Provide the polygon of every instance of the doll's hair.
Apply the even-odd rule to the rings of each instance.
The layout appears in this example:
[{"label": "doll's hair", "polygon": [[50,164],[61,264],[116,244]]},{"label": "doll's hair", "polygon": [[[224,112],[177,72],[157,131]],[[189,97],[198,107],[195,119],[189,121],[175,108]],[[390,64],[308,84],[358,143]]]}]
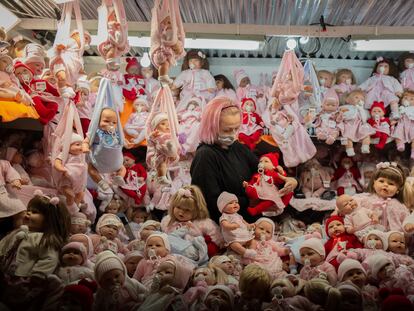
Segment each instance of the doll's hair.
[{"label": "doll's hair", "polygon": [[151,214],[147,212],[146,207],[144,206],[132,206],[128,208],[126,212],[127,216],[130,221],[133,221],[133,219],[138,212],[143,212],[147,214],[147,216],[146,220],[151,220]]},{"label": "doll's hair", "polygon": [[234,86],[232,84],[226,76],[222,74],[219,74],[214,76],[215,81],[219,81],[218,80],[223,82],[223,88],[226,89],[230,89],[234,90]]},{"label": "doll's hair", "polygon": [[357,89],[354,90],[350,92],[345,94],[345,103],[352,95],[357,94],[361,94],[365,97],[363,98],[366,98],[366,93],[364,91]]},{"label": "doll's hair", "polygon": [[204,219],[209,218],[209,214],[206,202],[202,192],[198,186],[192,185],[187,185],[178,190],[171,198],[168,213],[171,219],[170,224],[178,220],[174,217],[173,209],[178,206],[183,207],[189,208],[192,212],[192,220],[200,220]]},{"label": "doll's hair", "polygon": [[305,284],[304,289],[305,296],[312,302],[319,305],[323,306],[324,310],[331,311],[337,310],[341,301],[341,294],[339,290],[331,286],[327,280],[323,278],[315,278],[310,280]]},{"label": "doll's hair", "polygon": [[400,72],[402,72],[407,69],[405,66],[405,60],[408,59],[413,59],[414,61],[414,53],[412,52],[405,52],[399,56],[398,61],[398,68]]},{"label": "doll's hair", "polygon": [[205,107],[202,114],[201,119],[199,133],[200,137],[200,141],[206,144],[214,144],[219,134],[220,120],[221,116],[234,115],[239,114],[241,117],[241,110],[237,103],[231,99],[227,97],[223,96],[218,96],[209,102]]},{"label": "doll's hair", "polygon": [[[296,289],[292,282],[289,279],[285,278],[280,278],[275,280],[274,280],[271,285],[271,290],[276,287],[278,286],[282,286],[288,289],[291,294],[290,298],[291,297],[293,297],[296,293]],[[287,298],[286,296],[285,298]]]},{"label": "doll's hair", "polygon": [[43,236],[40,243],[41,247],[53,249],[59,251],[66,242],[69,236],[71,222],[69,213],[65,205],[56,198],[50,198],[42,194],[37,194],[28,202],[28,210],[35,210],[42,214],[44,218]]},{"label": "doll's hair", "polygon": [[263,295],[265,296],[269,295],[269,293],[271,282],[271,278],[269,274],[266,270],[255,264],[248,264],[240,274],[239,283],[239,288],[242,294],[250,288],[254,287],[262,289]]},{"label": "doll's hair", "polygon": [[12,47],[9,48],[9,54],[13,59],[16,58],[17,58],[17,51],[22,51],[25,47],[28,44],[32,43],[32,42],[26,39],[22,39],[13,43]]},{"label": "doll's hair", "polygon": [[222,269],[218,267],[213,265],[214,266],[205,266],[197,267],[194,269],[190,284],[191,282],[192,284],[195,276],[195,272],[200,269],[205,269],[209,271],[213,275],[215,279],[215,284],[213,285],[226,285],[227,283],[228,276],[226,274]]},{"label": "doll's hair", "polygon": [[402,98],[407,95],[409,95],[414,96],[414,91],[409,89],[408,89],[404,90],[404,91],[401,97]]},{"label": "doll's hair", "polygon": [[334,83],[338,83],[339,77],[343,74],[351,74],[352,84],[356,84],[356,79],[354,74],[350,69],[342,68],[344,69],[340,69],[336,72],[335,77],[336,82]]},{"label": "doll's hair", "polygon": [[122,211],[124,207],[124,202],[122,198],[117,195],[114,195],[112,199],[105,208],[105,210],[111,206],[115,206],[114,205],[118,208],[118,212]]},{"label": "doll's hair", "polygon": [[408,177],[407,176],[404,186],[403,193],[404,203],[407,208],[411,211],[413,211],[414,209],[414,177],[410,177],[412,176]]},{"label": "doll's hair", "polygon": [[394,62],[390,59],[382,57],[381,57],[379,61],[376,62],[371,75],[372,76],[377,73],[377,69],[379,65],[383,63],[387,63],[389,66],[389,73],[388,75],[393,77],[397,79],[399,79],[398,71],[397,67]]},{"label": "doll's hair", "polygon": [[327,70],[319,70],[318,72],[317,70],[317,75],[321,74],[319,73],[324,73],[329,75],[333,78],[331,79],[334,80],[335,76],[333,73]]},{"label": "doll's hair", "polygon": [[386,178],[396,183],[398,188],[397,193],[394,198],[398,199],[402,204],[404,201],[404,188],[406,177],[403,168],[397,163],[393,162],[387,167],[378,167],[373,174],[368,186],[367,190],[371,193],[375,193],[374,186],[374,182],[379,178]]},{"label": "doll's hair", "polygon": [[182,71],[190,69],[189,68],[189,60],[194,59],[199,59],[201,62],[201,69],[209,70],[209,63],[207,58],[205,54],[200,50],[198,50],[192,49],[186,53],[186,55],[183,61],[183,63],[181,69]]}]

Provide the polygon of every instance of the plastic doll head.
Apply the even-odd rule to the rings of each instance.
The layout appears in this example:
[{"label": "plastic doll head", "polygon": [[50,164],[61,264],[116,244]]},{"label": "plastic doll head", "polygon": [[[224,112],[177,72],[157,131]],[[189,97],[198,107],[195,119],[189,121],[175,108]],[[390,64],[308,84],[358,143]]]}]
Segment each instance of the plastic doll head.
[{"label": "plastic doll head", "polygon": [[142,224],[139,232],[139,236],[141,240],[146,241],[148,237],[156,231],[160,231],[161,229],[160,223],[156,221],[152,220],[148,220]]},{"label": "plastic doll head", "polygon": [[160,283],[160,287],[166,286],[167,285],[172,286],[174,282],[176,270],[176,266],[175,266],[174,262],[167,260],[162,262],[161,262],[157,269],[156,274],[158,276]]},{"label": "plastic doll head", "polygon": [[170,126],[167,114],[163,113],[160,113],[156,115],[155,116],[151,122],[151,129],[153,130],[157,130],[162,133],[169,133],[170,131]]},{"label": "plastic doll head", "polygon": [[272,239],[273,238],[274,230],[274,224],[272,220],[270,219],[262,218],[255,222],[255,239],[257,240],[264,241],[268,241]]},{"label": "plastic doll head", "polygon": [[133,109],[134,107],[135,112],[139,113],[144,112],[148,112],[147,100],[144,98],[138,97],[138,98],[134,100],[133,105]]},{"label": "plastic doll head", "polygon": [[352,71],[348,69],[339,69],[336,74],[336,84],[339,84],[344,83],[348,85],[352,85],[356,84],[356,80],[354,75]]},{"label": "plastic doll head", "polygon": [[131,152],[124,152],[123,155],[123,165],[127,168],[131,168],[134,164],[135,166],[136,158]]},{"label": "plastic doll head", "polygon": [[137,207],[136,209],[135,207],[132,213],[132,216],[131,220],[136,223],[141,224],[145,222],[149,219],[150,215],[150,213],[148,213],[145,207]]},{"label": "plastic doll head", "polygon": [[102,252],[97,255],[94,270],[95,278],[101,288],[112,291],[117,291],[124,285],[126,276],[126,268],[123,262],[117,255],[110,251],[107,250]]},{"label": "plastic doll head", "polygon": [[250,98],[244,98],[242,101],[241,106],[243,111],[248,113],[257,111],[256,110],[256,105],[254,99]]},{"label": "plastic doll head", "polygon": [[326,253],[323,245],[321,240],[317,238],[309,238],[304,241],[300,247],[299,251],[301,259],[302,264],[307,265],[311,265],[309,266],[314,267],[318,265],[324,261]]},{"label": "plastic doll head", "polygon": [[127,57],[126,60],[127,64],[125,69],[128,74],[135,75],[140,75],[141,68],[139,63],[137,59],[135,57],[131,58]]},{"label": "plastic doll head", "polygon": [[352,159],[352,158],[345,156],[342,158],[340,163],[342,167],[346,169],[350,169],[351,167],[355,166],[355,164]]},{"label": "plastic doll head", "polygon": [[396,231],[390,231],[392,232],[388,232],[388,251],[392,252],[396,254],[401,254],[405,255],[407,254],[406,249],[406,243],[404,235],[404,233]]},{"label": "plastic doll head", "polygon": [[204,267],[200,267],[195,270],[193,274],[193,284],[195,285],[196,282],[200,281],[204,281],[208,284],[206,285],[212,286],[216,284],[217,283],[213,268]]},{"label": "plastic doll head", "polygon": [[116,215],[120,210],[120,207],[119,200],[115,199],[112,199],[109,204],[105,207],[105,213],[112,214]]},{"label": "plastic doll head", "polygon": [[152,78],[154,78],[154,69],[151,64],[150,66],[146,67],[142,67],[141,70],[142,75],[147,79]]},{"label": "plastic doll head", "polygon": [[357,286],[351,282],[342,282],[342,283],[336,286],[336,287],[339,291],[341,294],[341,302],[339,307],[339,311],[349,311],[347,310],[363,311],[363,302],[361,289]]},{"label": "plastic doll head", "polygon": [[118,227],[117,227],[113,225],[105,225],[107,226],[102,226],[100,229],[100,235],[105,237],[109,240],[113,240],[118,237],[119,230]]},{"label": "plastic doll head", "polygon": [[337,94],[335,90],[331,89],[329,89],[326,93],[323,100],[322,107],[323,111],[328,112],[336,112],[339,106],[339,99]]},{"label": "plastic doll head", "polygon": [[167,256],[170,252],[170,248],[167,236],[164,234],[158,234],[154,233],[156,234],[152,234],[147,238],[145,248],[145,256],[149,259],[153,253],[156,256],[163,257]]},{"label": "plastic doll head", "polygon": [[74,155],[78,155],[82,154],[82,146],[83,138],[81,135],[74,133],[72,133],[69,151],[70,154]]},{"label": "plastic doll head", "polygon": [[208,310],[215,310],[222,311],[233,310],[234,299],[234,295],[232,291],[229,287],[222,285],[216,285],[209,288],[205,294],[204,303]]},{"label": "plastic doll head", "polygon": [[52,86],[56,87],[57,85],[57,80],[55,76],[54,76],[49,68],[45,68],[40,76],[41,79],[45,80],[51,84]]},{"label": "plastic doll head", "polygon": [[414,68],[414,53],[412,52],[405,52],[399,57],[398,62],[398,68],[400,72],[405,71],[403,70]]},{"label": "plastic doll head", "polygon": [[409,90],[406,90],[403,94],[401,101],[401,104],[406,107],[410,106],[414,106],[414,92]]},{"label": "plastic doll head", "polygon": [[230,81],[229,81],[227,77],[221,74],[214,76],[216,83],[217,90],[226,89],[230,89],[234,90],[234,88]]},{"label": "plastic doll head", "polygon": [[392,259],[382,254],[375,254],[368,257],[364,263],[366,266],[368,274],[373,280],[380,281],[384,280],[393,276],[395,271],[395,267],[392,261]]},{"label": "plastic doll head", "polygon": [[6,54],[2,54],[4,55],[0,55],[0,71],[1,71],[5,72],[9,74],[13,73],[13,69],[14,70],[11,57]]},{"label": "plastic doll head", "polygon": [[383,102],[374,102],[370,109],[370,114],[372,118],[379,121],[380,119],[384,117],[385,113],[385,110]]},{"label": "plastic doll head", "polygon": [[123,261],[126,267],[128,276],[132,277],[134,275],[136,268],[138,264],[143,258],[144,257],[142,252],[140,251],[132,251],[125,255],[125,256],[123,259]]},{"label": "plastic doll head", "polygon": [[86,215],[80,212],[74,213],[76,214],[71,215],[71,222],[70,233],[73,234],[83,233],[84,235],[87,231],[88,227],[91,223],[90,222],[87,218]]},{"label": "plastic doll head", "polygon": [[187,103],[186,108],[187,111],[192,111],[200,108],[200,106],[202,102],[200,98],[196,97],[192,97]]},{"label": "plastic doll head", "polygon": [[100,217],[96,226],[96,232],[102,236],[103,236],[110,240],[114,240],[118,235],[119,231],[123,226],[121,221],[116,215],[107,213],[108,214],[104,214]]},{"label": "plastic doll head", "polygon": [[378,57],[372,73],[373,74],[380,74],[393,76],[393,77],[398,79],[398,71],[396,66],[392,60],[386,58],[380,57]]},{"label": "plastic doll head", "polygon": [[349,214],[358,207],[358,203],[356,201],[352,196],[345,194],[341,195],[336,199],[336,206],[340,214],[340,215],[344,216]]},{"label": "plastic doll head", "polygon": [[306,297],[312,302],[319,305],[323,306],[325,310],[337,310],[341,301],[341,295],[338,289],[332,287],[326,279],[326,277],[321,278],[316,278],[312,279],[305,283],[304,288],[304,292]]},{"label": "plastic doll head", "polygon": [[101,113],[99,124],[99,128],[104,131],[111,132],[115,132],[116,130],[117,122],[118,124],[117,114],[113,109],[109,108],[104,108]]},{"label": "plastic doll head", "polygon": [[82,243],[78,242],[71,242],[67,244],[62,248],[61,256],[61,260],[62,266],[77,266],[82,265],[86,262],[87,258],[87,252],[85,247]]},{"label": "plastic doll head", "polygon": [[328,236],[332,238],[337,237],[342,234],[345,233],[345,228],[343,218],[339,216],[332,216],[326,220],[326,231]]},{"label": "plastic doll head", "polygon": [[403,189],[405,181],[405,174],[400,165],[396,163],[392,162],[382,162],[377,164],[377,168],[373,175],[368,187],[368,192],[374,193],[383,198],[391,198],[395,197],[401,202],[403,202]]},{"label": "plastic doll head", "polygon": [[233,262],[229,257],[225,255],[220,255],[222,256],[215,256],[210,259],[210,264],[208,265],[212,265],[217,267],[221,269],[228,275],[233,275],[233,274],[235,271],[235,266]]},{"label": "plastic doll head", "polygon": [[182,71],[190,69],[193,67],[192,69],[202,69],[209,70],[209,65],[208,60],[205,54],[200,50],[192,50],[188,51],[184,59],[181,69]]},{"label": "plastic doll head", "polygon": [[329,88],[332,86],[334,78],[334,74],[329,71],[325,70],[319,70],[317,73],[318,80],[321,87]]},{"label": "plastic doll head", "polygon": [[385,250],[387,247],[388,241],[386,241],[383,233],[381,232],[369,232],[364,239],[364,244],[367,248],[372,249],[378,249]]},{"label": "plastic doll head", "polygon": [[358,90],[353,90],[355,91],[351,91],[347,96],[346,94],[345,100],[346,104],[352,105],[356,106],[357,105],[363,106],[365,102],[365,92]]},{"label": "plastic doll head", "polygon": [[366,271],[360,262],[354,259],[348,258],[341,262],[338,268],[338,279],[340,282],[347,281],[351,281],[360,288],[362,288],[366,285],[367,279],[367,275]]},{"label": "plastic doll head", "polygon": [[200,220],[208,218],[209,214],[207,209],[207,205],[203,195],[201,191],[198,187],[193,185],[181,187],[173,196],[170,202],[169,215],[171,218],[171,223],[176,221],[180,222],[184,222],[192,220]]},{"label": "plastic doll head", "polygon": [[270,287],[271,283],[271,278],[268,272],[264,269],[257,265],[253,264],[248,264],[241,273],[239,280],[239,289],[241,293],[242,298],[248,300],[253,299],[257,299],[261,301],[265,299],[269,296]]},{"label": "plastic doll head", "polygon": [[294,286],[291,281],[286,278],[282,279],[277,279],[272,283],[271,288],[271,294],[272,296],[276,296],[276,299],[278,295],[280,295],[284,298],[292,297],[296,295],[296,290]]},{"label": "plastic doll head", "polygon": [[16,62],[16,63],[14,66],[14,70],[15,76],[19,79],[20,83],[28,85],[32,80],[33,78],[33,71],[26,65],[20,62]]}]

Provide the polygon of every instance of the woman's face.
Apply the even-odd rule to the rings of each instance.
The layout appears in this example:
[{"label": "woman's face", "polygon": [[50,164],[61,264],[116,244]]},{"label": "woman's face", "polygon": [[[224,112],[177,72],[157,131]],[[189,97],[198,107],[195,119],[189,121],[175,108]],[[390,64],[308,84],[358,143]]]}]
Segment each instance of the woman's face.
[{"label": "woman's face", "polygon": [[[241,123],[240,113],[235,113],[233,114],[227,114],[223,115],[223,113],[220,117],[219,126],[219,131],[218,133],[219,137],[233,138],[233,143],[237,138],[237,134],[239,130]],[[221,145],[224,146],[224,144]]]}]

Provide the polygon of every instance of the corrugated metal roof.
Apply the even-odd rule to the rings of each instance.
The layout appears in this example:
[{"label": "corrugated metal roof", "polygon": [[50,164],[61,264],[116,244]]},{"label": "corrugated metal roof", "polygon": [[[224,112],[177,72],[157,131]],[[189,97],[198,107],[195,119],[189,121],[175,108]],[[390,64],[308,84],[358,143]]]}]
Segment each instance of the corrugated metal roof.
[{"label": "corrugated metal roof", "polygon": [[[215,23],[226,24],[233,23],[267,25],[308,25],[319,21],[320,16],[324,15],[326,22],[337,26],[358,25],[406,26],[414,26],[414,0],[409,0],[180,0],[182,18],[185,23]],[[1,0],[2,4],[11,9],[20,12],[18,17],[35,17],[56,18],[55,8],[61,9],[53,0]],[[340,38],[322,38],[321,43],[321,48],[316,57],[325,58],[374,59],[379,53],[370,52],[353,52],[349,50],[349,44]],[[285,49],[285,39],[273,37],[265,45],[262,51],[254,52],[214,50],[206,51],[208,56],[223,57],[280,57]],[[128,21],[150,21],[153,0],[124,0],[127,17]],[[96,8],[101,4],[101,0],[81,0],[82,19],[97,19],[97,13]],[[143,51],[138,48],[132,48],[130,54],[137,54]],[[395,57],[400,53],[380,53],[389,57]]]}]

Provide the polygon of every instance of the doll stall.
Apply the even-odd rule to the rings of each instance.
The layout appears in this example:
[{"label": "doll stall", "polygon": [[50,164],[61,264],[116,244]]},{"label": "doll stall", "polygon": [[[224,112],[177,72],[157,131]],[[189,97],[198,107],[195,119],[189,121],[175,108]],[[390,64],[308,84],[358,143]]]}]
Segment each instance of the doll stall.
[{"label": "doll stall", "polygon": [[414,6],[408,1],[294,0],[290,1],[210,0],[5,0],[0,3],[0,310],[188,310],[304,310],[368,310],[373,311],[414,310],[414,18]]}]

